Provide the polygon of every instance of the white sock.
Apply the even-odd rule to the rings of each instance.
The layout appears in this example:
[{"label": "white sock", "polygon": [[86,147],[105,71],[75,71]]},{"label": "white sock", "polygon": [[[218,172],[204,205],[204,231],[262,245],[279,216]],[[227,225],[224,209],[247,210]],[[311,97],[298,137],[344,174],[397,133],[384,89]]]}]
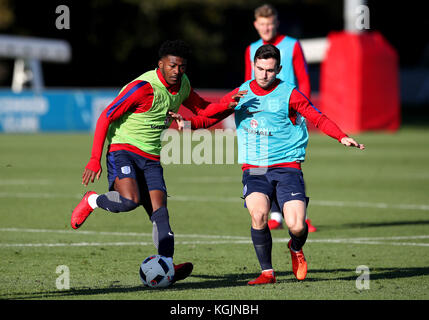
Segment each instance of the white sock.
[{"label": "white sock", "polygon": [[261,273],[268,272],[274,273],[274,270],[272,269],[266,269],[261,271],[263,272]]},{"label": "white sock", "polygon": [[90,208],[94,209],[98,207],[96,201],[99,195],[97,194],[93,194],[88,197],[88,204],[92,207]]},{"label": "white sock", "polygon": [[281,213],[279,212],[271,212],[271,219],[275,220],[280,223],[282,222],[282,218],[283,218]]}]

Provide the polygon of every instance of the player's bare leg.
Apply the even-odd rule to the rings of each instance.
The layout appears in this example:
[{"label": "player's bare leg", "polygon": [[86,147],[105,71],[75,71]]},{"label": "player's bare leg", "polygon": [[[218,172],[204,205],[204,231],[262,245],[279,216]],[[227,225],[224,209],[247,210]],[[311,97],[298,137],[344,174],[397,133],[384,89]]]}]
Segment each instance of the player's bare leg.
[{"label": "player's bare leg", "polygon": [[254,192],[246,197],[245,201],[251,217],[252,224],[251,231],[252,240],[262,271],[261,275],[253,281],[249,281],[248,284],[252,285],[272,283],[276,282],[275,276],[271,261],[272,240],[270,231],[267,224],[270,207],[270,201],[267,195],[258,192]]},{"label": "player's bare leg", "polygon": [[269,198],[266,194],[258,192],[254,192],[249,195],[245,199],[248,210],[251,217],[252,228],[260,230],[266,227],[268,220],[268,214],[270,209],[270,205]]},{"label": "player's bare leg", "polygon": [[123,197],[132,201],[136,203],[140,203],[140,196],[138,184],[136,180],[132,178],[127,178],[119,179],[118,176],[115,180],[114,185],[114,189]]}]

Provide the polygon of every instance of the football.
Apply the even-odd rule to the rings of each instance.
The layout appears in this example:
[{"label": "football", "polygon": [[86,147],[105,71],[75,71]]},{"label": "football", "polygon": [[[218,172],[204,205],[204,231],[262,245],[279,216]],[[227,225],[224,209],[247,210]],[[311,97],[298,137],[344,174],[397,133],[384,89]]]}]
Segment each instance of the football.
[{"label": "football", "polygon": [[147,286],[153,288],[163,288],[168,287],[171,283],[175,272],[173,263],[165,257],[160,255],[152,255],[143,260],[140,266],[139,272],[141,281]]}]

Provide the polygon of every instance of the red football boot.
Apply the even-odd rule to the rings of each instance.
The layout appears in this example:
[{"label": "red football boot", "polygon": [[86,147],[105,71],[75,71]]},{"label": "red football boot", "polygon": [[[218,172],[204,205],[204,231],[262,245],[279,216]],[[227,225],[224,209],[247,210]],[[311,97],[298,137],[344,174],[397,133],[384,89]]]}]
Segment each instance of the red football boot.
[{"label": "red football boot", "polygon": [[278,222],[278,221],[274,219],[270,219],[268,222],[268,226],[270,230],[279,229],[283,229],[283,227],[282,222]]},{"label": "red football boot", "polygon": [[93,191],[89,191],[84,194],[84,195],[82,199],[73,211],[72,213],[71,220],[71,224],[72,228],[77,229],[82,225],[87,218],[92,212],[93,210],[91,206],[89,205],[88,201],[88,197],[93,194],[97,193]]},{"label": "red football boot", "polygon": [[308,232],[316,232],[317,230],[318,229],[311,224],[311,220],[310,219],[306,219],[305,221],[307,224],[308,228]]},{"label": "red football boot", "polygon": [[307,263],[303,252],[302,249],[296,253],[291,247],[292,238],[288,243],[288,247],[290,250],[291,257],[292,261],[292,266],[293,272],[295,276],[298,280],[304,280],[307,274]]},{"label": "red football boot", "polygon": [[248,285],[255,285],[264,284],[275,283],[276,281],[275,274],[273,270],[264,270],[266,271],[262,271],[261,275],[257,278],[254,280],[248,282]]}]

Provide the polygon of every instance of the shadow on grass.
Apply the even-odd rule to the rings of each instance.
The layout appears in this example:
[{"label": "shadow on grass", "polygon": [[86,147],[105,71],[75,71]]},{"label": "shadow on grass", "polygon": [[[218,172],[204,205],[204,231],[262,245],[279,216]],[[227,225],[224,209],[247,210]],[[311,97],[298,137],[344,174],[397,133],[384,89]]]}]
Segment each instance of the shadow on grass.
[{"label": "shadow on grass", "polygon": [[361,222],[329,226],[317,225],[318,231],[327,230],[341,229],[348,228],[362,228],[383,227],[396,226],[419,225],[427,225],[429,224],[429,220],[403,220],[405,221],[379,222],[375,222],[371,223]]},{"label": "shadow on grass", "polygon": [[[86,296],[90,299],[93,296],[108,294],[143,292],[148,293],[160,291],[141,286],[124,286],[116,285],[104,288],[91,288],[87,287],[77,288],[72,288],[69,290],[61,290],[41,292],[12,297],[12,294],[4,295],[0,295],[0,299],[22,300],[27,299],[38,299],[55,298],[61,300],[65,300],[69,298],[81,296]],[[191,277],[200,279],[202,281],[192,282],[178,282],[166,290],[170,291],[178,291],[194,289],[210,289],[240,287],[246,287],[248,281],[257,277],[259,273],[235,273],[237,274],[214,275],[192,275]],[[320,269],[310,270],[305,281],[297,281],[291,272],[276,272],[278,284],[291,283],[314,283],[328,281],[355,281],[358,276],[355,271],[345,268],[340,268],[336,269]],[[417,267],[415,268],[378,268],[370,269],[370,280],[382,280],[406,278],[429,275],[429,267]]]},{"label": "shadow on grass", "polygon": [[[369,268],[370,276],[370,280],[383,280],[416,277],[420,276],[429,275],[429,267],[417,267],[413,268]],[[335,281],[355,281],[359,275],[353,270],[343,268],[341,269],[335,269],[331,270],[321,269],[310,270],[308,275],[304,282]],[[342,274],[344,273],[351,274],[346,276],[342,275],[335,275],[338,274]],[[324,274],[332,274],[328,277],[323,277]]]}]

